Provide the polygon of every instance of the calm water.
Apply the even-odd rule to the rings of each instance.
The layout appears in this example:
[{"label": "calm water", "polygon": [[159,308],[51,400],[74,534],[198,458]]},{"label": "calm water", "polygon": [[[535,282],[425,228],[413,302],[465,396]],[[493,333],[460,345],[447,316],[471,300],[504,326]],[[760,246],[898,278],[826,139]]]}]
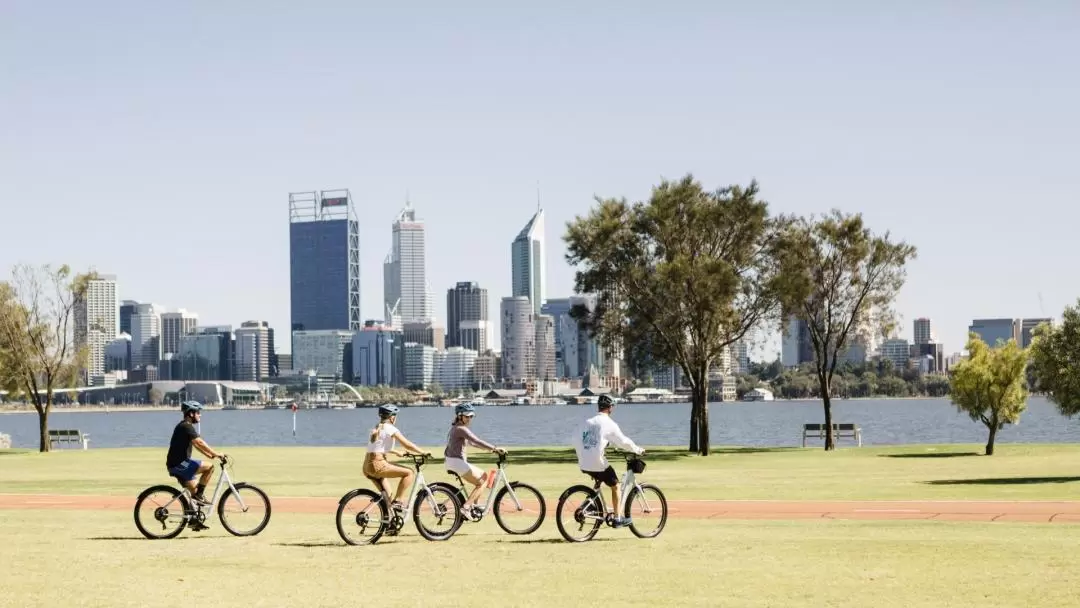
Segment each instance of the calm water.
[{"label": "calm water", "polygon": [[[209,442],[218,445],[254,445],[363,446],[365,433],[378,418],[372,409],[300,410],[297,414],[297,435],[292,435],[292,412],[287,410],[239,410],[206,412],[201,430]],[[986,427],[958,413],[946,399],[916,400],[863,400],[834,402],[834,421],[857,423],[862,429],[864,445],[936,443],[985,443]],[[822,404],[813,401],[712,404],[710,408],[712,445],[768,446],[800,446],[802,424],[823,422]],[[574,425],[595,411],[592,406],[483,406],[472,428],[484,439],[506,446],[543,445],[567,445]],[[50,429],[76,428],[91,435],[90,447],[165,447],[180,414],[176,411],[103,413],[59,411],[50,415]],[[687,445],[689,404],[623,404],[616,408],[615,417],[626,434],[642,445]],[[1080,442],[1080,422],[1060,416],[1053,405],[1041,398],[1031,398],[1019,425],[1009,426],[999,433],[999,442],[1061,443]],[[452,414],[449,408],[421,407],[404,409],[397,422],[407,437],[422,445],[442,445]],[[11,435],[13,447],[37,447],[37,413],[0,414],[0,432]]]}]

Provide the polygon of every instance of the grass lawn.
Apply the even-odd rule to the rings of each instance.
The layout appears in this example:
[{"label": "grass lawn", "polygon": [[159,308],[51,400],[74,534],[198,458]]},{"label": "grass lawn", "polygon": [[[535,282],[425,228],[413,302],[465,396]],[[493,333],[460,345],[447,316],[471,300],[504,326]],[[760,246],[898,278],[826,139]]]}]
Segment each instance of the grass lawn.
[{"label": "grass lawn", "polygon": [[576,605],[789,607],[873,606],[879,608],[966,606],[1013,608],[1028,605],[1044,608],[1075,606],[1080,573],[1074,563],[1080,527],[1037,524],[806,521],[792,522],[732,522],[673,520],[658,539],[638,540],[625,530],[604,529],[593,542],[580,545],[563,543],[549,522],[532,537],[506,537],[491,520],[468,527],[446,543],[422,541],[410,523],[402,535],[369,547],[347,547],[337,538],[331,516],[276,514],[260,537],[236,538],[226,535],[216,519],[207,533],[187,532],[171,541],[146,541],[137,535],[128,512],[0,510],[3,566],[0,570],[0,604],[27,608],[72,605],[93,607],[154,606],[333,606],[338,605],[461,606],[491,603],[501,606],[553,606]]},{"label": "grass lawn", "polygon": [[[649,449],[647,470],[641,477],[660,486],[670,498],[703,499],[776,499],[780,500],[907,499],[1080,500],[1080,446],[1056,445],[1000,444],[994,457],[978,456],[978,445],[846,448],[828,454],[820,449],[719,449],[710,457],[687,456],[683,449]],[[48,454],[0,449],[0,492],[134,495],[154,483],[170,483],[163,466],[166,448],[154,449],[116,449],[58,450]],[[272,496],[340,496],[353,487],[368,484],[359,473],[364,451],[359,448],[290,447],[286,448],[225,448],[235,458],[234,479],[258,484]],[[512,478],[533,483],[553,502],[564,488],[582,481],[572,449],[512,449],[508,472]],[[440,460],[423,469],[429,480],[447,479]],[[480,464],[493,462],[489,456],[475,455],[470,459]],[[612,457],[619,470],[623,470],[621,460]],[[432,448],[433,452],[441,456],[441,448]]]}]

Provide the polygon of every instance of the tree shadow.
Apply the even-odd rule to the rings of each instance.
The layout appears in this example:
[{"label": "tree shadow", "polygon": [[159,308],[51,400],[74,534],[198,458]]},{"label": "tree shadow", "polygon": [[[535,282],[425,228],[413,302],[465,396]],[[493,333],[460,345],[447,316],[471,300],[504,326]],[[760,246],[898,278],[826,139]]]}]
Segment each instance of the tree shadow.
[{"label": "tree shadow", "polygon": [[1039,484],[1080,482],[1080,476],[1060,476],[1056,477],[1029,477],[995,478],[961,479],[937,480],[926,481],[921,483],[932,485],[1018,485]]},{"label": "tree shadow", "polygon": [[882,454],[878,457],[895,458],[929,458],[927,459],[940,458],[969,457],[977,457],[982,455],[977,452],[947,452],[945,453],[918,453],[896,454]]},{"label": "tree shadow", "polygon": [[[575,450],[571,448],[549,448],[507,447],[508,456],[507,465],[554,464],[576,464],[578,460]],[[685,449],[665,448],[648,450],[644,457],[645,462],[662,461],[674,461],[690,457]],[[494,464],[498,459],[493,455],[488,453],[474,455],[470,454],[469,461],[479,464]],[[613,465],[623,459],[620,453],[613,450],[607,450],[607,458]]]}]

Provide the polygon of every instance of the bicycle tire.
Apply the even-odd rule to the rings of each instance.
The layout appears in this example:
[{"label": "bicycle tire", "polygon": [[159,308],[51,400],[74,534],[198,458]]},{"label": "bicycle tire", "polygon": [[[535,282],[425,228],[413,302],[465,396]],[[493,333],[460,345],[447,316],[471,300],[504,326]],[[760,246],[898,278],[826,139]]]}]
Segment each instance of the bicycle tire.
[{"label": "bicycle tire", "polygon": [[182,492],[171,486],[165,485],[157,485],[148,488],[141,492],[137,498],[134,508],[133,515],[137,529],[148,539],[155,540],[172,539],[179,535],[187,526],[188,521],[186,517],[181,520],[177,529],[170,533],[162,535],[156,535],[151,533],[149,529],[145,527],[139,516],[142,503],[152,494],[156,492],[163,492],[172,496],[178,500],[181,508],[181,512],[186,514],[192,510],[189,502]]},{"label": "bicycle tire", "polygon": [[523,500],[522,494],[527,494],[531,493],[539,503],[539,516],[535,522],[523,531],[511,530],[507,524],[503,521],[501,506],[503,497],[509,493],[508,487],[504,486],[495,496],[494,512],[495,518],[500,527],[508,534],[517,535],[526,535],[531,534],[537,530],[542,524],[546,515],[546,504],[542,494],[534,487],[528,484],[514,481],[509,484],[514,491],[519,500]]},{"label": "bicycle tire", "polygon": [[[412,508],[414,524],[422,537],[430,541],[446,541],[456,533],[463,523],[462,504],[456,492],[452,492],[443,486],[428,486],[426,490],[422,489],[418,492]],[[424,526],[420,519],[420,507],[428,497],[429,493],[433,496],[438,504],[444,504],[448,500],[454,510],[452,523],[448,531],[440,533],[434,532]],[[444,499],[439,499],[439,494],[443,495]]]},{"label": "bicycle tire", "polygon": [[[428,488],[433,488],[440,487],[444,488],[448,491],[457,495],[458,499],[463,506],[467,500],[468,496],[461,487],[452,484],[448,482],[441,481],[428,484]],[[463,513],[461,517],[464,517]]]},{"label": "bicycle tire", "polygon": [[[374,544],[379,540],[386,530],[388,518],[388,507],[380,494],[368,489],[355,489],[344,495],[339,501],[335,519],[339,535],[347,544],[355,546],[370,544]],[[346,505],[354,498],[360,496],[367,496],[378,505],[378,529],[367,542],[355,542],[345,532],[342,518]]]},{"label": "bicycle tire", "polygon": [[255,492],[261,500],[265,508],[263,520],[253,530],[245,532],[239,531],[235,529],[226,521],[225,514],[225,507],[226,501],[233,493],[232,488],[226,489],[218,503],[217,508],[219,520],[224,528],[230,533],[236,536],[255,536],[265,529],[269,522],[271,515],[271,503],[266,493],[259,488],[253,485],[245,483],[233,484],[237,491],[245,489],[251,490]]},{"label": "bicycle tire", "polygon": [[[583,537],[577,538],[570,535],[563,522],[565,505],[570,496],[578,492],[585,493],[589,499],[599,501],[599,496],[597,491],[591,487],[583,485],[577,485],[571,487],[564,491],[560,497],[557,505],[556,520],[557,527],[563,538],[569,542],[585,542],[592,539],[595,536],[603,522],[599,519],[595,520],[593,527]],[[577,509],[575,507],[575,513],[571,515],[571,522],[578,523],[584,523],[577,521],[576,516]]]},{"label": "bicycle tire", "polygon": [[[666,498],[662,491],[656,486],[652,484],[640,484],[641,490],[648,490],[654,492],[659,500],[659,507],[661,512],[660,523],[652,533],[641,532],[631,518],[630,530],[634,535],[640,538],[654,538],[662,532],[666,524],[668,513]],[[631,508],[633,499],[640,493],[637,486],[630,490],[625,503],[624,517],[630,518],[631,516]]]}]

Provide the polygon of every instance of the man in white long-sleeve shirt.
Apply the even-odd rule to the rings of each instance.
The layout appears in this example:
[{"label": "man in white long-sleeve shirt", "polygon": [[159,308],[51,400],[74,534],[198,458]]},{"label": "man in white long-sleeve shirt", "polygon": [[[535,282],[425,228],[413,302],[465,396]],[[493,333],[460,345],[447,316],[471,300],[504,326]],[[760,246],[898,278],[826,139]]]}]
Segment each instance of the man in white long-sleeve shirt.
[{"label": "man in white long-sleeve shirt", "polygon": [[619,426],[610,416],[614,403],[608,395],[601,395],[598,400],[598,414],[584,422],[575,435],[574,444],[580,469],[595,480],[608,486],[611,492],[611,507],[615,512],[614,523],[617,528],[629,524],[629,520],[622,517],[618,512],[620,491],[618,475],[605,456],[605,448],[610,443],[622,449],[641,455],[645,452],[622,432]]}]

